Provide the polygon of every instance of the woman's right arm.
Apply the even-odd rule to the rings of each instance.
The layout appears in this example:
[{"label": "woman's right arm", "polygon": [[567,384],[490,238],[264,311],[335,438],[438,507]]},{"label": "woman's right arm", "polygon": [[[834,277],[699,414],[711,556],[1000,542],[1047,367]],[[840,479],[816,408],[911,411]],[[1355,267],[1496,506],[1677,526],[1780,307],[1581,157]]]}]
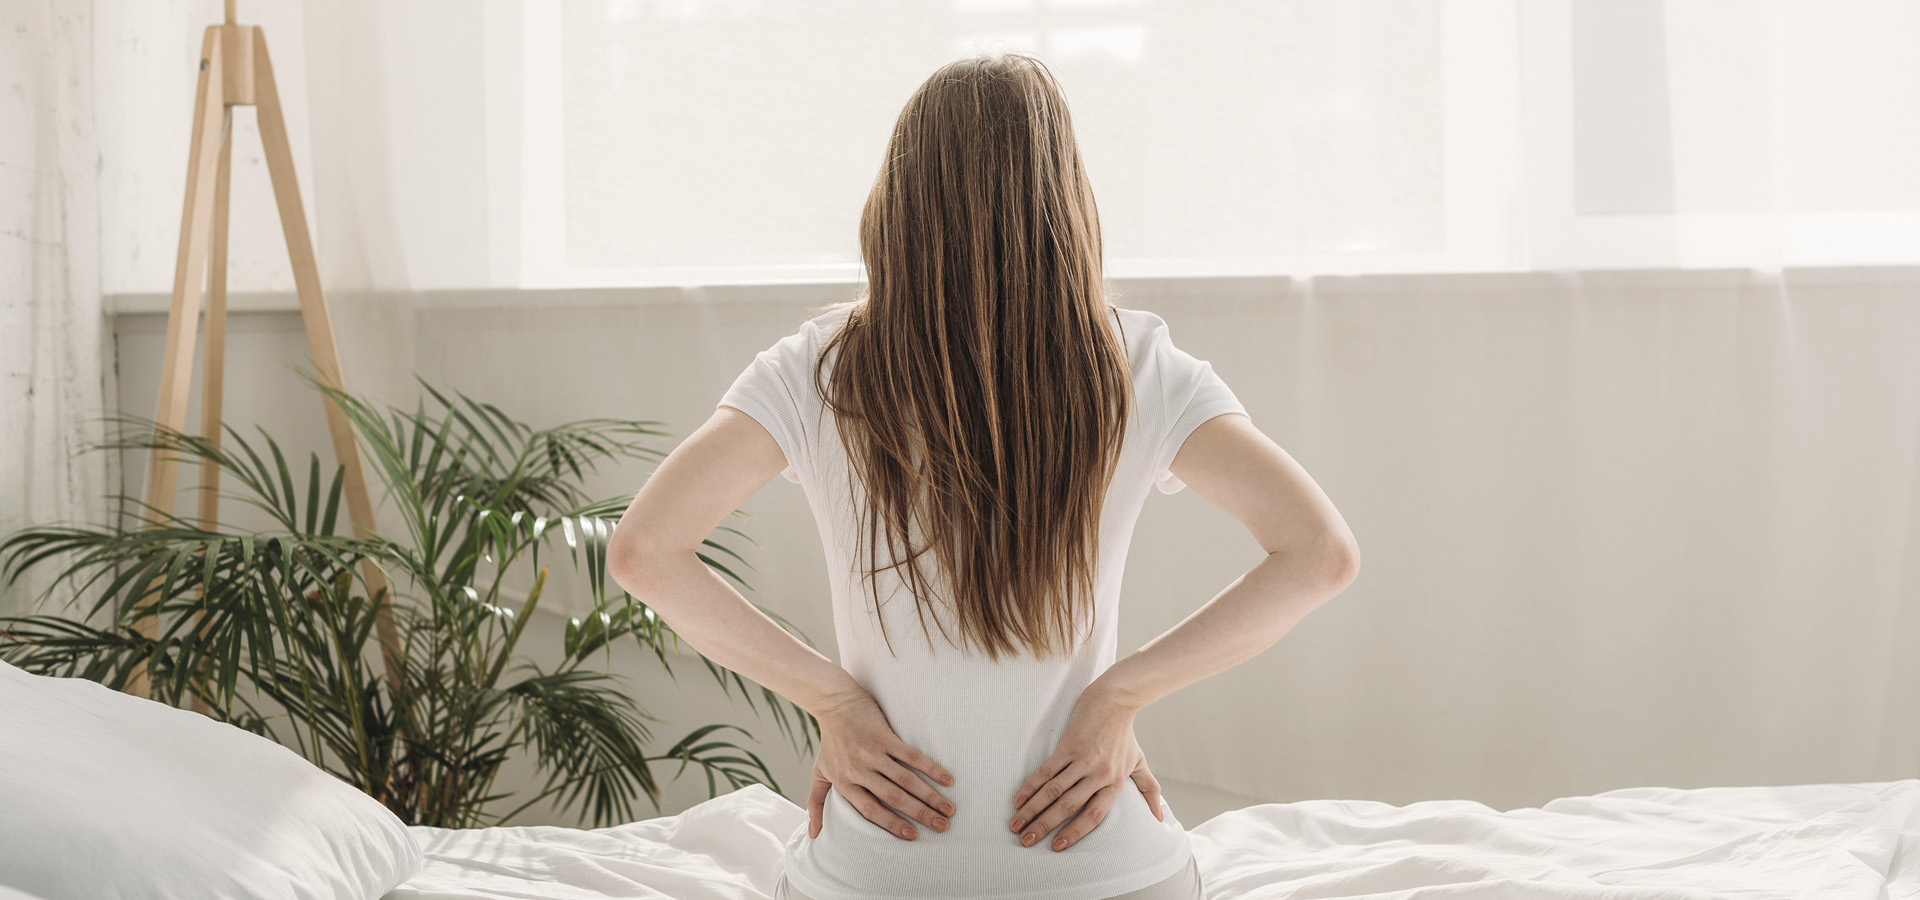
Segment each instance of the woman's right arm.
[{"label": "woman's right arm", "polygon": [[1323,491],[1291,456],[1255,427],[1247,416],[1232,412],[1207,420],[1189,434],[1169,467],[1171,472],[1211,503],[1243,523],[1268,555],[1194,613],[1106,670],[1082,693],[1056,751],[1017,790],[1011,830],[1034,836],[1030,846],[1065,822],[1052,847],[1062,851],[1093,830],[1111,808],[1119,786],[1132,777],[1159,818],[1160,789],[1133,737],[1134,714],[1159,698],[1248,660],[1275,644],[1318,606],[1344,589],[1357,576],[1360,554],[1350,529]]}]

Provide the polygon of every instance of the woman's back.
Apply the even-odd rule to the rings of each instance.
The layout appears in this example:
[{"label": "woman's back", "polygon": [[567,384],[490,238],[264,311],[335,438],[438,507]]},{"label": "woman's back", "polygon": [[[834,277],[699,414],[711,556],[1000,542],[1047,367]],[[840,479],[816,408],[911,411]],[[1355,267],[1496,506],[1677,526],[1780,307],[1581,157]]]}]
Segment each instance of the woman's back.
[{"label": "woman's back", "polygon": [[[1169,809],[1158,819],[1135,784],[1126,780],[1106,820],[1063,852],[1024,846],[1007,826],[1018,787],[1054,751],[1079,695],[1115,660],[1120,585],[1133,526],[1152,486],[1170,494],[1183,486],[1168,469],[1189,432],[1210,418],[1246,410],[1209,365],[1174,347],[1164,321],[1148,311],[1112,308],[1128,354],[1134,395],[1120,456],[1101,511],[1091,633],[1064,659],[1038,659],[1032,654],[992,661],[976,649],[963,651],[947,637],[961,633],[944,606],[917,604],[895,569],[876,574],[884,634],[853,552],[866,535],[856,525],[856,507],[864,499],[816,380],[815,360],[855,306],[847,304],[820,315],[758,355],[718,403],[750,414],[775,437],[790,464],[784,474],[807,492],[826,551],[841,665],[875,698],[898,736],[955,774],[955,784],[942,790],[957,809],[946,832],[924,829],[909,842],[872,823],[836,791],[829,792],[818,837],[798,828],[786,847],[785,872],[794,886],[816,900],[916,897],[1025,898],[1029,900],[1100,900],[1153,884],[1179,872],[1192,859],[1185,828]],[[819,374],[823,380],[834,362],[829,356]]]}]

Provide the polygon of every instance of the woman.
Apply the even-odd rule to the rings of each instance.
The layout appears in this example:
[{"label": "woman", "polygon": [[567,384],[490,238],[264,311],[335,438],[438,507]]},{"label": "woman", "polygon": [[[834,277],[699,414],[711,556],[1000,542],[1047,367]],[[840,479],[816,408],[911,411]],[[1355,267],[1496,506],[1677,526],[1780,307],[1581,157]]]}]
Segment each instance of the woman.
[{"label": "woman", "polygon": [[[1044,65],[1023,55],[960,59],[933,74],[906,103],[859,223],[869,283],[861,299],[830,307],[760,354],[725,393],[711,419],[672,452],[638,493],[611,540],[609,565],[617,581],[707,658],[789,698],[818,717],[821,735],[806,824],[787,843],[775,897],[820,900],[949,897],[1073,900],[1199,898],[1201,879],[1184,828],[1164,800],[1132,731],[1136,712],[1156,699],[1259,654],[1355,577],[1358,549],[1343,519],[1309,476],[1257,428],[1210,365],[1175,348],[1160,317],[1107,303],[1096,210],[1063,99]],[[1115,664],[1118,589],[1133,524],[1152,484],[1169,494],[1186,484],[1246,525],[1268,556],[1179,625]],[[841,666],[806,646],[753,607],[695,555],[713,527],[778,473],[804,486],[826,547]]]}]

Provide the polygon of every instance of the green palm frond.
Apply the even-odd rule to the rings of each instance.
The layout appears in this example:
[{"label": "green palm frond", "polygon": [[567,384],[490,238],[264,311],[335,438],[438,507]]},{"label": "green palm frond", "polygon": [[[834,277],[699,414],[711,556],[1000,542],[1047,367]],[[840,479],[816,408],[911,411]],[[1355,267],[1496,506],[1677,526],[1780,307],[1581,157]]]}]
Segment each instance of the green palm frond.
[{"label": "green palm frond", "polygon": [[[734,744],[718,741],[695,743],[710,733],[721,728],[734,728],[751,739],[751,733],[732,725],[715,724],[701,727],[690,734],[659,759],[668,760],[677,759],[681,761],[680,772],[684,772],[687,763],[694,762],[701,764],[707,776],[710,792],[718,793],[713,777],[717,771],[728,779],[730,790],[760,781],[755,772],[765,776],[773,790],[779,790],[764,762],[757,755]],[[728,750],[738,751],[746,756],[723,756],[718,754]]]}]

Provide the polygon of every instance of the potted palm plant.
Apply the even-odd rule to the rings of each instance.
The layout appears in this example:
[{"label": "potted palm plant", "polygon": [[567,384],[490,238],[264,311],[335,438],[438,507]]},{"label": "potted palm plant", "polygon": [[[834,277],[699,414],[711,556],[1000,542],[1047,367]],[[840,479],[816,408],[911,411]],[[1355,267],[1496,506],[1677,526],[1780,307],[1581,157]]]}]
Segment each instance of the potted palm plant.
[{"label": "potted palm plant", "polygon": [[[610,660],[612,644],[630,639],[672,673],[666,647],[680,643],[663,621],[607,579],[604,547],[630,497],[590,500],[579,484],[599,463],[618,458],[660,460],[648,440],[665,436],[654,421],[588,419],[537,430],[489,404],[426,383],[416,408],[381,409],[302,370],[302,378],[341,406],[381,483],[399,529],[360,537],[341,530],[342,469],[310,457],[302,492],[279,444],[259,427],[259,446],[228,424],[223,443],[185,434],[135,415],[111,417],[119,429],[91,449],[172,453],[182,463],[214,465],[239,491],[222,495],[265,511],[274,528],[243,532],[162,512],[123,494],[115,498],[147,508],[139,528],[37,525],[0,540],[0,568],[10,585],[29,567],[46,561],[62,567],[40,601],[62,585],[75,586],[67,604],[84,614],[0,617],[0,658],[36,674],[89,678],[119,690],[144,670],[153,699],[178,706],[190,702],[214,718],[274,739],[379,800],[409,824],[462,828],[502,824],[544,798],[601,826],[632,820],[639,795],[660,806],[654,763],[701,766],[712,794],[760,781],[779,787],[758,755],[714,736],[732,725],[706,724],[657,754],[646,713],[618,677],[589,663]],[[547,588],[542,552],[558,540],[588,580],[591,608],[566,623],[556,663],[541,664],[524,654],[521,639]],[[812,752],[819,723],[803,709],[759,688],[782,732]],[[497,788],[502,765],[524,754],[544,781],[530,798]],[[742,586],[740,554],[709,537],[700,558]],[[395,623],[401,646],[386,672],[373,632],[383,615]],[[735,684],[758,714],[748,681],[701,657],[729,697]],[[394,593],[367,590],[362,562],[378,566]],[[508,587],[515,576],[527,585],[521,600]],[[718,529],[752,542],[741,530],[725,524]],[[150,615],[157,627],[134,627]]]}]

